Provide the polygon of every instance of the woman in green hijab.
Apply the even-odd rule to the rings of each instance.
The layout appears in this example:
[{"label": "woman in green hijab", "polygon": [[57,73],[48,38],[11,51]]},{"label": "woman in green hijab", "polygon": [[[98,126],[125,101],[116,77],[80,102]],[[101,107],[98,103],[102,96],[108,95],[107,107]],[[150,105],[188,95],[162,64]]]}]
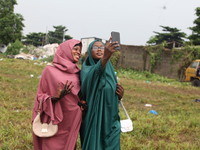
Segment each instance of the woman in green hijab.
[{"label": "woman in green hijab", "polygon": [[120,45],[116,42],[110,42],[111,38],[105,45],[100,41],[94,41],[89,45],[88,52],[88,56],[83,64],[81,72],[81,89],[83,98],[86,99],[88,107],[82,123],[81,130],[81,140],[82,150],[120,150],[120,120],[118,112],[118,100],[122,98],[124,91],[123,87],[119,84],[117,82],[115,73],[111,63],[109,60],[112,54],[117,50],[114,49]]}]

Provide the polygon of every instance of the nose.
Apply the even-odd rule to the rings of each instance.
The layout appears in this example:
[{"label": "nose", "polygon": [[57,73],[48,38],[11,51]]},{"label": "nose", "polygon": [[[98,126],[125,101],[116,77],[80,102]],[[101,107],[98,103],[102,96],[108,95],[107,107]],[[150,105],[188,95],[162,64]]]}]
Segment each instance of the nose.
[{"label": "nose", "polygon": [[79,51],[76,52],[80,55],[82,53]]},{"label": "nose", "polygon": [[76,50],[77,55],[78,54],[81,54],[81,51],[80,50]]},{"label": "nose", "polygon": [[97,50],[98,51],[102,51],[102,50],[99,46]]}]

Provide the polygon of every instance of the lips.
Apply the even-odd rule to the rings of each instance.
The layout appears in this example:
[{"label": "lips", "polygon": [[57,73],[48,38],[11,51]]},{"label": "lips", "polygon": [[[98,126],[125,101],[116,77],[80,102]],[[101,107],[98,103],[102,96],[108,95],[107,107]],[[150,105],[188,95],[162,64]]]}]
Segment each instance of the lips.
[{"label": "lips", "polygon": [[101,53],[96,53],[97,56],[102,56],[104,54],[100,52]]},{"label": "lips", "polygon": [[75,61],[79,61],[80,57],[80,55],[78,54],[74,54],[73,57]]},{"label": "lips", "polygon": [[78,59],[81,57],[79,55],[75,55],[75,58]]}]

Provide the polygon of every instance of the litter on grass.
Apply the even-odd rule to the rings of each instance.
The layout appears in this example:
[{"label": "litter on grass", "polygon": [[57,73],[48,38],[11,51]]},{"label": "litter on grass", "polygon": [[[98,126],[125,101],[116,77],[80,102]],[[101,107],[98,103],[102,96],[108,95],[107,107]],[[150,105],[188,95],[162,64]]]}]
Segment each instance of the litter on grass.
[{"label": "litter on grass", "polygon": [[158,115],[158,113],[154,110],[150,110],[149,113],[156,115]]},{"label": "litter on grass", "polygon": [[152,104],[145,104],[145,107],[152,107]]}]

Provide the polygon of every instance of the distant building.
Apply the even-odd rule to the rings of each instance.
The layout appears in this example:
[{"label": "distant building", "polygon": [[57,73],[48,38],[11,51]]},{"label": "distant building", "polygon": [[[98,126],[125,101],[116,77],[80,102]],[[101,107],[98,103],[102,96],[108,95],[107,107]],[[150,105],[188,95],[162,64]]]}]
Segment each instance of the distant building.
[{"label": "distant building", "polygon": [[89,45],[92,41],[96,40],[100,40],[104,43],[107,41],[105,40],[100,38],[94,37],[87,37],[85,38],[81,38],[81,41],[83,45],[82,50],[82,54],[85,54],[87,51]]}]

